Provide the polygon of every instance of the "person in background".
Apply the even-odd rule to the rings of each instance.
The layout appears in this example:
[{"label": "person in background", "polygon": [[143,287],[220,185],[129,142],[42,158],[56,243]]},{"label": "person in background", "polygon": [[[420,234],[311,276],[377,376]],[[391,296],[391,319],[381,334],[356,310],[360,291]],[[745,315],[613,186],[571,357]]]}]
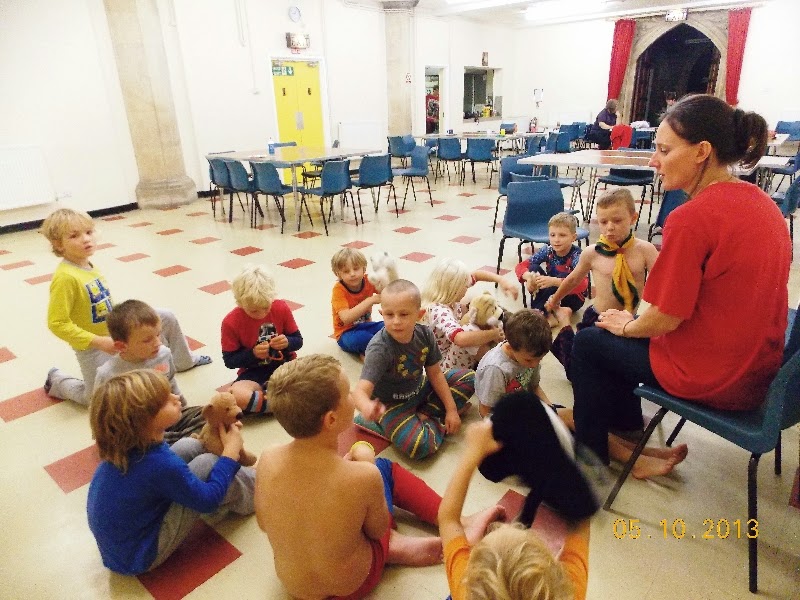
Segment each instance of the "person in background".
[{"label": "person in background", "polygon": [[604,150],[611,148],[611,130],[617,122],[617,113],[618,101],[615,99],[609,99],[605,107],[597,116],[587,136],[587,140],[598,144],[599,149]]}]

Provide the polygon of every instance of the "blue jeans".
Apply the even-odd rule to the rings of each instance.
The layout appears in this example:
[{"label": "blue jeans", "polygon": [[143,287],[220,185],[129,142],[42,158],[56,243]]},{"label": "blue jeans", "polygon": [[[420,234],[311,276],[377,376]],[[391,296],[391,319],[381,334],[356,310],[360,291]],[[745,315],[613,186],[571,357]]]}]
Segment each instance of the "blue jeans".
[{"label": "blue jeans", "polygon": [[623,338],[597,327],[589,327],[577,332],[572,348],[571,371],[574,396],[574,417],[577,441],[589,447],[605,464],[609,463],[608,434],[610,429],[629,430],[641,429],[643,424],[640,399],[632,391],[641,383],[660,388],[651,367],[649,357],[649,339]]},{"label": "blue jeans", "polygon": [[356,324],[356,325],[342,334],[338,341],[339,346],[346,352],[357,354],[364,354],[367,346],[372,337],[384,327],[384,321],[369,321]]}]

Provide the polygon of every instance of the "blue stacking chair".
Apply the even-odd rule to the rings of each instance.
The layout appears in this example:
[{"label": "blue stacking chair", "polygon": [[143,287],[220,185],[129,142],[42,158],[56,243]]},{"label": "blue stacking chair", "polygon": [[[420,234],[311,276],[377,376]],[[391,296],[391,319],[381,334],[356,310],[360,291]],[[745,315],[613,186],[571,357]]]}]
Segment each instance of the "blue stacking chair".
[{"label": "blue stacking chair", "polygon": [[400,176],[406,178],[406,186],[404,195],[402,208],[404,209],[408,189],[410,184],[415,201],[416,203],[416,195],[413,180],[414,177],[424,178],[427,185],[431,206],[433,206],[433,202],[431,190],[428,177],[429,173],[428,152],[426,147],[422,146],[416,146],[411,153],[411,167],[391,170],[394,176]]},{"label": "blue stacking chair", "polygon": [[411,150],[416,144],[412,136],[408,135],[409,136],[392,136],[388,137],[388,141],[389,153],[392,158],[400,158],[402,166],[406,166],[407,158],[411,156]]},{"label": "blue stacking chair", "polygon": [[632,138],[630,144],[632,148],[637,149],[650,149],[652,146],[652,137],[651,132],[634,129],[633,131]]},{"label": "blue stacking chair", "polygon": [[[458,138],[444,137],[439,140],[438,153],[438,158],[439,162],[444,162],[447,169],[448,183],[450,180],[449,163],[458,163],[458,170],[457,174],[460,181],[463,170],[463,164],[464,156],[461,150],[461,143]],[[438,178],[438,167],[435,179]]]},{"label": "blue stacking chair", "polygon": [[558,132],[551,132],[548,136],[545,146],[544,153],[555,153],[556,151],[558,139]]},{"label": "blue stacking chair", "polygon": [[778,204],[784,217],[789,220],[789,230],[793,247],[793,222],[794,214],[798,207],[798,201],[800,201],[800,177],[793,182],[785,192],[776,192],[771,196]]},{"label": "blue stacking chair", "polygon": [[652,242],[653,238],[657,235],[661,235],[667,218],[673,210],[685,202],[688,196],[683,190],[669,190],[664,193],[656,220],[650,227],[648,233],[648,241]]},{"label": "blue stacking chair", "polygon": [[[472,171],[473,184],[476,182],[474,166],[476,162],[486,163],[489,171],[489,187],[491,187],[493,169],[491,167],[497,159],[495,151],[495,143],[494,139],[480,138],[473,139],[468,137],[466,147],[466,152],[463,159],[470,162]],[[462,171],[462,184],[464,183],[465,175],[465,167]]]},{"label": "blue stacking chair", "polygon": [[500,161],[500,168],[498,190],[498,194],[492,227],[493,233],[496,229],[496,224],[498,216],[500,199],[507,194],[507,186],[511,181],[512,174],[516,173],[526,175],[533,175],[533,165],[519,164],[519,160],[525,156],[523,155],[502,158]]},{"label": "blue stacking chair", "polygon": [[[321,175],[321,169],[324,162],[314,161],[309,164],[309,169],[303,164],[302,175],[303,186],[307,186],[310,179],[312,185]],[[335,139],[332,143],[332,148],[338,148],[340,144],[339,140]]]},{"label": "blue stacking chair", "polygon": [[[257,194],[263,194],[268,197],[273,197],[281,218],[281,234],[283,234],[286,220],[285,215],[285,195],[294,193],[292,187],[282,183],[277,169],[273,163],[252,162],[251,164],[253,171],[256,201],[257,203]],[[299,209],[300,211],[304,205],[310,221],[313,225],[308,207],[304,198]],[[255,215],[253,212],[253,217],[254,221],[250,224],[255,227]]]},{"label": "blue stacking chair", "polygon": [[221,210],[224,217],[225,213],[223,194],[228,193],[230,197],[230,206],[232,211],[233,190],[230,185],[230,178],[223,158],[207,158],[209,165],[209,174],[210,184],[216,189],[212,191],[211,197],[212,207],[212,213],[215,219],[216,213],[216,202],[218,196],[221,203]]},{"label": "blue stacking chair", "polygon": [[[775,475],[781,474],[781,431],[800,423],[800,319],[789,317],[790,327],[787,327],[788,341],[785,348],[783,365],[771,383],[764,402],[758,409],[747,411],[724,411],[710,408],[701,404],[675,397],[660,389],[642,385],[635,390],[635,394],[661,407],[651,420],[605,502],[604,509],[609,509],[654,430],[669,410],[682,417],[666,442],[669,447],[687,420],[727,440],[751,453],[748,468],[748,534],[750,530],[749,523],[757,519],[757,470],[760,457],[766,452],[775,451]],[[758,587],[758,538],[749,536],[749,591],[756,594]]]},{"label": "blue stacking chair", "polygon": [[544,136],[540,135],[536,135],[525,138],[525,154],[531,156],[537,154],[541,151],[541,147],[544,140]]},{"label": "blue stacking chair", "polygon": [[[355,183],[357,190],[357,196],[359,207],[361,207],[360,194],[360,189],[373,189],[377,188],[377,198],[373,198],[373,205],[377,214],[380,202],[380,192],[382,187],[389,186],[389,195],[394,195],[394,199],[396,214],[399,218],[399,211],[397,203],[396,192],[393,182],[393,172],[391,166],[391,156],[387,154],[363,157],[359,168],[358,179]],[[389,199],[387,195],[387,204]]]},{"label": "blue stacking chair", "polygon": [[567,153],[572,151],[570,135],[569,131],[562,131],[557,134],[555,152],[560,153]]},{"label": "blue stacking chair", "polygon": [[785,133],[789,134],[788,142],[800,141],[800,121],[778,121],[775,130],[776,133]]},{"label": "blue stacking chair", "polygon": [[[243,164],[239,160],[224,159],[224,163],[228,171],[230,184],[230,188],[237,194],[241,205],[240,193],[245,193],[245,198],[252,197],[253,203],[248,202],[251,224],[253,227],[255,222],[255,212],[257,209],[263,218],[263,212],[254,195],[255,189],[254,183]],[[229,213],[229,222],[232,222],[232,204]]]},{"label": "blue stacking chair", "polygon": [[783,167],[770,168],[771,176],[778,175],[782,176],[776,188],[779,189],[784,180],[788,175],[789,179],[789,184],[791,185],[795,178],[797,171],[800,170],[800,150],[794,158],[787,161],[787,166]]},{"label": "blue stacking chair", "polygon": [[597,177],[594,188],[590,193],[586,218],[591,216],[598,187],[600,183],[622,187],[627,186],[642,186],[639,211],[639,217],[636,224],[637,229],[642,214],[645,196],[649,185],[650,191],[650,204],[648,218],[648,223],[651,221],[654,196],[654,183],[655,175],[653,171],[632,169],[616,169],[612,168],[606,176]]},{"label": "blue stacking chair", "polygon": [[[347,196],[350,196],[355,220],[358,224],[358,217],[350,188],[352,184],[349,172],[349,160],[335,161],[331,160],[324,163],[320,179],[321,186],[310,188],[300,188],[303,195],[319,196],[321,214],[326,234],[329,235],[327,224],[333,214],[333,197],[339,196],[343,206]],[[329,207],[328,218],[326,219],[324,201],[329,200]],[[363,224],[363,213],[361,219]]]}]

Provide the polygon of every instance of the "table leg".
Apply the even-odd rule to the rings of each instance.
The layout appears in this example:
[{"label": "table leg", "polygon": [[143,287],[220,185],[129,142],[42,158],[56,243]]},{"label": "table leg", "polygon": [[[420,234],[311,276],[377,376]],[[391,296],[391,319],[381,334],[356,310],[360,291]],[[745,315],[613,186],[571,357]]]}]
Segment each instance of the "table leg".
[{"label": "table leg", "polygon": [[296,218],[297,226],[297,231],[300,232],[301,213],[302,215],[301,207],[299,201],[299,197],[297,175],[297,165],[291,165],[292,179],[292,185],[293,195],[294,209]]}]

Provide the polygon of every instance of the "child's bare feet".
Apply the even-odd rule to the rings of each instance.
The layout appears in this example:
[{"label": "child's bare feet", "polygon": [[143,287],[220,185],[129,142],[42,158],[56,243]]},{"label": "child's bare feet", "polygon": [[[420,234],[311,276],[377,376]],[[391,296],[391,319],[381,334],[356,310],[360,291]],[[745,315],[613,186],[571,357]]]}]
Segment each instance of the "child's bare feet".
[{"label": "child's bare feet", "polygon": [[672,459],[663,459],[650,456],[641,455],[637,460],[631,471],[631,473],[635,479],[646,479],[652,477],[665,475],[671,472],[677,463]]},{"label": "child's bare feet", "polygon": [[547,319],[548,323],[551,328],[556,327],[559,323],[559,321],[555,314],[551,313],[547,313]]},{"label": "child's bare feet", "polygon": [[408,536],[392,530],[390,534],[386,563],[410,566],[427,566],[439,564],[443,561],[443,549],[440,537],[416,537]]},{"label": "child's bare feet", "polygon": [[565,307],[561,307],[555,310],[555,316],[558,324],[560,328],[571,325],[571,321],[572,309]]},{"label": "child's bare feet", "polygon": [[688,447],[685,443],[672,448],[668,447],[663,448],[649,447],[645,447],[642,452],[642,455],[654,457],[673,462],[673,464],[677,464],[683,461],[688,456]]},{"label": "child's bare feet", "polygon": [[496,505],[467,517],[462,517],[462,525],[465,532],[465,537],[472,546],[482,539],[485,534],[487,526],[495,521],[501,520],[505,520],[506,514],[506,508],[500,505]]}]

